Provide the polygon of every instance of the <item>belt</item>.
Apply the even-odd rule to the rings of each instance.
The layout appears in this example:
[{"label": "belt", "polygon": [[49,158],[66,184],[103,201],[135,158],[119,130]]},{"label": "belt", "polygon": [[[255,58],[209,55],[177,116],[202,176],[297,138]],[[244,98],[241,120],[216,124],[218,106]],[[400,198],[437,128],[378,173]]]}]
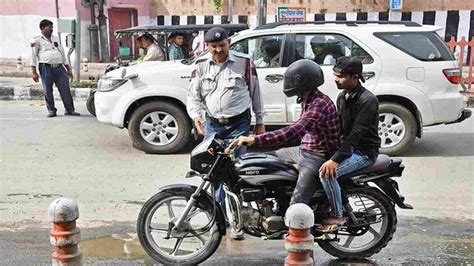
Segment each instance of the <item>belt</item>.
[{"label": "belt", "polygon": [[53,64],[43,63],[39,63],[40,66],[44,66],[52,68],[56,68],[59,67],[64,65],[62,64]]},{"label": "belt", "polygon": [[222,124],[225,125],[232,124],[246,117],[250,117],[250,109],[247,109],[242,113],[238,115],[232,117],[224,118],[225,117],[215,118],[208,115],[207,117],[214,123]]}]

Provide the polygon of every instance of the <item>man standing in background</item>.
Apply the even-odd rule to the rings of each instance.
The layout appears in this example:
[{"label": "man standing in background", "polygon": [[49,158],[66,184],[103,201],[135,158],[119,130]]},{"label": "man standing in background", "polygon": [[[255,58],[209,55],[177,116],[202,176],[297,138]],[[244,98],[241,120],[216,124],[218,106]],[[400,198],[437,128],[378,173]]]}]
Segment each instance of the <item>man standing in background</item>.
[{"label": "man standing in background", "polygon": [[[72,71],[66,60],[65,53],[57,37],[52,35],[53,29],[53,22],[45,19],[40,22],[39,26],[42,34],[34,38],[30,45],[32,51],[31,62],[32,77],[35,82],[39,82],[39,77],[40,75],[43,87],[43,91],[48,111],[47,117],[55,117],[57,114],[57,109],[55,108],[53,92],[53,83],[58,87],[65,109],[65,115],[70,116],[81,116],[75,109],[69,85],[69,78],[72,79],[73,75]],[[37,71],[37,64],[39,68],[39,76]]]},{"label": "man standing in background", "polygon": [[191,56],[196,57],[200,55],[204,50],[204,44],[200,34],[198,30],[194,30],[192,34],[194,38],[193,37],[192,46]]}]

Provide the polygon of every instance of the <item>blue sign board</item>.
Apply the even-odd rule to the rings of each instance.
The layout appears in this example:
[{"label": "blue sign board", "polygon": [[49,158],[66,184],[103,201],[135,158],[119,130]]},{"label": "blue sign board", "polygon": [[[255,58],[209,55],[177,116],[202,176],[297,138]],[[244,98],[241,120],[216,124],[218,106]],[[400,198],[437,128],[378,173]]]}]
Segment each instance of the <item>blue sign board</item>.
[{"label": "blue sign board", "polygon": [[401,10],[403,7],[403,0],[390,0],[389,2],[389,6],[391,10]]}]

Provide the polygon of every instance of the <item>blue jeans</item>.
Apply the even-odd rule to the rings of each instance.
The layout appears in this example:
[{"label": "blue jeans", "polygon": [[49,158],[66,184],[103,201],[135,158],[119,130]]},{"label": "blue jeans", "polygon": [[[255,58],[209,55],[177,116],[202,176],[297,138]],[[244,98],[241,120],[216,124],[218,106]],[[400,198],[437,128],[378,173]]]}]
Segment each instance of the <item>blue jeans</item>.
[{"label": "blue jeans", "polygon": [[56,112],[57,110],[55,107],[53,92],[53,83],[57,86],[66,111],[70,113],[75,111],[72,97],[69,85],[69,78],[65,69],[63,66],[53,68],[44,65],[40,65],[39,70],[43,87],[43,90],[47,109],[51,112]]},{"label": "blue jeans", "polygon": [[[248,136],[249,134],[251,121],[250,112],[248,117],[244,117],[234,123],[225,125],[223,124],[213,122],[208,118],[206,119],[205,128],[208,134],[216,133],[216,137],[223,140],[227,142],[231,141],[239,136]],[[215,194],[215,198],[221,205],[224,210],[225,202],[225,193],[222,187],[222,184],[215,184],[214,187]],[[246,147],[242,146],[236,151],[235,156],[238,157],[246,153]]]},{"label": "blue jeans", "polygon": [[[341,189],[337,180],[338,179],[333,179],[329,180],[325,178],[320,177],[320,179],[331,206],[331,216],[338,217],[343,217],[343,206],[342,202]],[[358,153],[353,153],[351,157],[347,158],[340,163],[337,168],[336,173],[337,177],[339,177],[374,164],[374,162],[366,156]]]}]

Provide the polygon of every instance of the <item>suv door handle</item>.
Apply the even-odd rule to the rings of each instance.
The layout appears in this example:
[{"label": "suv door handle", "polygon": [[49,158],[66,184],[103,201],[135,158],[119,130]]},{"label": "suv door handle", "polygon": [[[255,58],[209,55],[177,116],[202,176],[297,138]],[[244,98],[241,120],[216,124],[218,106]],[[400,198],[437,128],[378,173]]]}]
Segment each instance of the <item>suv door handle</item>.
[{"label": "suv door handle", "polygon": [[363,72],[362,75],[363,76],[365,80],[369,80],[369,79],[374,77],[375,76],[375,72],[371,71],[367,71],[369,72]]},{"label": "suv door handle", "polygon": [[277,83],[282,80],[284,76],[280,74],[270,74],[265,77],[265,80],[269,82],[270,83]]}]

